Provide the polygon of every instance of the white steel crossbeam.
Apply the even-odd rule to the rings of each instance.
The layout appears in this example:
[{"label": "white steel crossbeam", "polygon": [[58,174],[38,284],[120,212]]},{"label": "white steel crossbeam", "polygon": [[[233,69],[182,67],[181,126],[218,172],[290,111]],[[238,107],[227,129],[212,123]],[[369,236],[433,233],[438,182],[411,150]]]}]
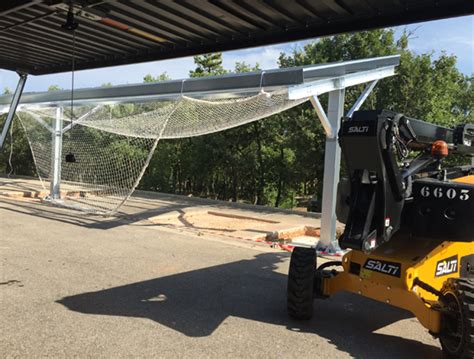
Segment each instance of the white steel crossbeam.
[{"label": "white steel crossbeam", "polygon": [[340,89],[342,89],[356,85],[373,81],[392,76],[395,74],[395,66],[390,66],[366,71],[353,73],[331,78],[308,82],[300,85],[292,86],[288,88],[288,98],[291,100],[295,100],[314,96]]}]

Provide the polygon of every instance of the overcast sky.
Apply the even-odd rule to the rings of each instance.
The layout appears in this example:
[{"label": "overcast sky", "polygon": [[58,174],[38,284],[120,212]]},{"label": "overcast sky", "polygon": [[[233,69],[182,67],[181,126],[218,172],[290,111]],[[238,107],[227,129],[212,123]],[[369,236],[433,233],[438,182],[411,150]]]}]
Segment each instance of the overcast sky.
[{"label": "overcast sky", "polygon": [[[474,16],[463,17],[422,23],[396,28],[396,37],[400,35],[404,29],[415,32],[409,43],[409,48],[418,53],[434,52],[438,56],[442,51],[456,56],[458,60],[458,68],[467,75],[474,74]],[[99,86],[109,82],[113,84],[140,83],[146,74],[157,75],[166,71],[171,78],[175,79],[186,78],[194,66],[192,57],[178,59],[152,62],[132,65],[112,67],[101,69],[80,71],[76,72],[76,88]],[[224,52],[223,59],[225,68],[232,69],[236,61],[244,61],[249,64],[254,65],[257,61],[262,69],[277,68],[277,58],[281,52],[289,52],[295,47],[302,46],[305,42],[298,42],[234,51]],[[51,85],[57,85],[62,88],[66,89],[70,87],[70,73],[39,76],[30,76],[27,82],[25,91],[44,91]],[[13,72],[4,70],[0,70],[0,93],[6,87],[14,90],[18,76]]]}]

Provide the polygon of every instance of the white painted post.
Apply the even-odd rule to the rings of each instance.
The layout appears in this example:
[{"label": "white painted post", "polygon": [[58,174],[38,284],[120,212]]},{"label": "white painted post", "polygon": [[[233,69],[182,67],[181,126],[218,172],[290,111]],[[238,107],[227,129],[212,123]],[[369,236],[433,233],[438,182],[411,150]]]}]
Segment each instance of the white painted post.
[{"label": "white painted post", "polygon": [[344,114],[344,108],[345,88],[329,92],[329,98],[327,118],[332,128],[331,134],[326,137],[323,186],[322,204],[321,233],[320,240],[316,248],[334,253],[340,251],[336,238],[336,210],[337,190],[340,174],[341,150],[339,145],[337,136],[341,125],[341,120]]},{"label": "white painted post", "polygon": [[60,190],[61,174],[62,147],[62,137],[63,115],[63,110],[61,107],[57,107],[56,112],[56,116],[54,122],[54,130],[52,136],[52,140],[53,144],[52,149],[52,166],[50,194],[51,200],[56,200],[61,198]]}]

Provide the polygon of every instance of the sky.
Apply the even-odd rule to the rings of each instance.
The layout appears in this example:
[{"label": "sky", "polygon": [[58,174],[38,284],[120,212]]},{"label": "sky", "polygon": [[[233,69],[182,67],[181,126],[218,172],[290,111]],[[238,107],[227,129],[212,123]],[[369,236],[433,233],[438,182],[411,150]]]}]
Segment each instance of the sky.
[{"label": "sky", "polygon": [[[460,71],[467,75],[474,74],[474,15],[415,24],[395,28],[397,38],[405,30],[413,33],[409,42],[409,49],[419,54],[433,52],[436,57],[443,52],[457,57],[457,65]],[[77,71],[75,77],[75,87],[79,88],[100,86],[105,83],[112,83],[113,85],[142,82],[144,76],[148,74],[155,76],[165,72],[173,79],[187,78],[190,70],[195,68],[192,57],[152,62],[92,70]],[[233,69],[236,61],[244,61],[253,66],[257,61],[262,69],[278,68],[277,61],[280,52],[291,52],[294,48],[303,46],[306,42],[294,42],[228,52],[223,52],[223,66],[228,69]],[[38,76],[30,76],[25,87],[25,92],[36,91],[45,91],[51,84],[66,89],[70,88],[71,77],[70,73],[57,74]],[[0,70],[0,93],[6,87],[14,90],[19,77],[13,71]]]}]

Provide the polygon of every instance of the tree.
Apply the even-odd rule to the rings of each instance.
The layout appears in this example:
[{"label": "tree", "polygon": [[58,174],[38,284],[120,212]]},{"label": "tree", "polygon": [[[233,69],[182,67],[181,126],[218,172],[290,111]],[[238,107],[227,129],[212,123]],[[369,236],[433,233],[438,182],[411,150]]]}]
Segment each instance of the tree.
[{"label": "tree", "polygon": [[[305,103],[289,110],[259,121],[225,131],[198,137],[161,141],[140,184],[141,189],[194,195],[218,199],[248,202],[283,207],[294,207],[296,196],[320,195],[324,168],[325,134],[310,103]],[[381,81],[363,105],[363,109],[382,108],[395,110],[410,116],[449,126],[464,122],[474,123],[474,93],[473,78],[465,76],[457,70],[455,57],[444,54],[436,57],[433,53],[415,54],[407,49],[411,34],[403,34],[396,40],[393,31],[384,29],[323,38],[279,56],[279,67],[286,67],[365,58],[401,53],[401,62],[397,69],[398,75]],[[31,174],[34,169],[27,142],[20,125],[13,128],[14,148],[14,163],[20,163],[20,167],[14,166],[17,174]],[[229,72],[222,66],[222,53],[195,56],[195,69],[189,73],[191,77],[220,75]],[[143,105],[125,104],[114,107],[114,118],[155,109],[163,104],[148,103]],[[360,85],[346,90],[346,111],[366,86]],[[124,161],[132,148],[124,142],[112,142],[111,146]],[[258,63],[253,66],[244,62],[236,62],[233,72],[239,73],[260,70]],[[149,74],[144,77],[144,82],[169,80],[169,75],[163,73],[155,77]],[[0,170],[6,171],[8,154],[5,149],[0,155]],[[320,96],[324,106],[327,102],[327,96]]]},{"label": "tree", "polygon": [[[280,67],[296,66],[389,55],[401,53],[401,62],[397,69],[399,75],[380,81],[361,109],[379,108],[392,109],[417,118],[448,126],[452,126],[463,121],[472,121],[474,101],[472,101],[472,82],[457,70],[455,57],[443,54],[435,60],[432,53],[418,55],[408,50],[409,34],[403,33],[399,39],[395,40],[393,30],[381,29],[351,34],[347,34],[324,38],[307,44],[301,49],[296,49],[289,55],[282,53],[279,58]],[[295,143],[298,149],[305,144],[308,148],[304,151],[298,150],[298,158],[304,158],[307,165],[298,161],[299,183],[306,178],[316,178],[316,192],[320,193],[322,177],[322,156],[324,152],[324,138],[321,131],[311,134],[308,120],[317,121],[316,116],[308,104],[288,111],[291,118],[298,118],[298,112],[303,109],[305,125],[301,127],[301,132],[307,135],[299,137],[305,141]],[[346,90],[346,110],[356,99],[365,86],[361,85]],[[327,96],[322,96],[323,105],[327,103]],[[316,142],[306,141],[312,137],[316,138]],[[306,158],[305,153],[311,155]],[[320,158],[316,162],[313,158]]]},{"label": "tree", "polygon": [[[162,141],[158,150],[157,161],[152,163],[153,171],[164,174],[162,181],[154,188],[223,199],[242,200],[260,204],[293,207],[296,196],[320,195],[322,185],[325,142],[324,132],[310,104],[306,103],[292,109],[266,119],[225,131],[200,137],[173,141]],[[456,68],[455,58],[444,54],[436,58],[431,54],[416,55],[408,50],[409,34],[404,34],[396,40],[392,30],[376,30],[330,37],[309,43],[302,48],[279,56],[280,67],[296,66],[389,55],[401,52],[401,63],[398,69],[398,76],[380,81],[375,90],[365,103],[363,108],[384,108],[397,110],[411,116],[451,126],[460,121],[472,121],[473,91],[472,81],[463,76]],[[218,53],[195,57],[196,69],[190,72],[191,77],[218,75],[227,72],[222,66],[222,55]],[[346,89],[346,110],[356,100],[365,85]],[[243,62],[237,62],[234,69],[236,73],[260,70],[258,65],[251,66]],[[320,96],[323,104],[327,104],[327,96]]]},{"label": "tree", "polygon": [[222,53],[218,52],[219,53],[212,53],[203,55],[199,55],[194,57],[194,61],[197,66],[194,70],[190,71],[190,77],[200,77],[221,75],[229,72],[223,68],[222,63]]},{"label": "tree", "polygon": [[[3,148],[0,152],[0,173],[6,174],[19,175],[33,176],[37,173],[35,167],[26,135],[23,128],[18,120],[18,117],[15,116],[14,120],[11,125],[11,127]],[[0,128],[3,128],[5,122],[6,114],[0,116]]]},{"label": "tree", "polygon": [[58,91],[62,89],[57,85],[50,85],[47,90],[48,91]]},{"label": "tree", "polygon": [[235,64],[234,71],[236,73],[254,72],[261,71],[260,66],[257,62],[253,67],[244,61],[240,62],[236,62]]},{"label": "tree", "polygon": [[456,68],[456,57],[444,54],[433,60],[433,53],[416,55],[408,51],[403,51],[400,65],[397,70],[398,76],[382,81],[377,91],[372,98],[378,108],[392,108],[409,116],[451,127],[461,122],[472,121],[473,101],[469,102],[469,90],[472,82]]},{"label": "tree", "polygon": [[[9,134],[7,137],[3,148],[0,152],[0,173],[31,176],[35,175],[35,167],[27,139],[23,129],[18,120],[18,116],[15,116],[10,128]],[[7,114],[0,115],[0,129],[3,129]],[[4,94],[12,94],[11,90],[6,86],[4,89]]]},{"label": "tree", "polygon": [[171,79],[167,73],[166,71],[162,73],[155,77],[154,77],[150,74],[145,75],[143,79],[144,84],[145,83],[149,83],[163,81],[169,80]]}]

